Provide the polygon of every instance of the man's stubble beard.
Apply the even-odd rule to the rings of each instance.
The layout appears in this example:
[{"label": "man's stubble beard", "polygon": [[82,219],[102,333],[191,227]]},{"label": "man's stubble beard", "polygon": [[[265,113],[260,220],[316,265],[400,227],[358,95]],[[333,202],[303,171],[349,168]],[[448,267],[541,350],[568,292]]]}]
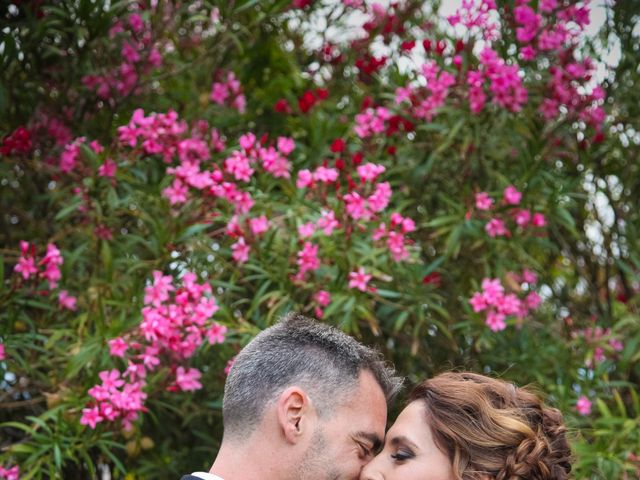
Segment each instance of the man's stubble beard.
[{"label": "man's stubble beard", "polygon": [[341,480],[340,472],[335,462],[331,457],[331,452],[328,451],[329,447],[322,427],[317,427],[311,439],[311,444],[305,453],[295,473],[295,480]]}]

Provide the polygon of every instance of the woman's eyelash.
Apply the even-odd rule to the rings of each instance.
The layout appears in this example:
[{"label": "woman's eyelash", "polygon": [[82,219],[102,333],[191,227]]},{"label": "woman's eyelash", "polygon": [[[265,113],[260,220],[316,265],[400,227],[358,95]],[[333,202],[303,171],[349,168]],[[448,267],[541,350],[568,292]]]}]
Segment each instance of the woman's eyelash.
[{"label": "woman's eyelash", "polygon": [[400,451],[395,454],[392,454],[391,457],[392,458],[397,461],[403,461],[411,458],[414,456],[412,452],[402,451]]}]

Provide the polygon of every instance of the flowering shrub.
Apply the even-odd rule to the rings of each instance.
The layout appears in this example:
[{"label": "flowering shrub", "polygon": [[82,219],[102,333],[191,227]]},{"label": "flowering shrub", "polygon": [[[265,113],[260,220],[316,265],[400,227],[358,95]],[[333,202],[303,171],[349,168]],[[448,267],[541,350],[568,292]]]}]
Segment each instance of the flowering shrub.
[{"label": "flowering shrub", "polygon": [[576,478],[631,478],[639,472],[640,422],[638,343],[638,168],[639,94],[627,86],[637,81],[638,52],[627,32],[635,21],[622,6],[611,7],[625,60],[606,68],[598,48],[606,37],[588,37],[585,29],[596,13],[585,2],[463,0],[454,12],[439,11],[435,2],[406,0],[391,3],[270,0],[227,4],[154,2],[15,2],[7,11],[0,51],[4,76],[0,96],[0,183],[4,197],[0,240],[0,478],[87,478],[101,475],[167,478],[209,466],[221,437],[220,405],[223,382],[237,352],[251,337],[291,309],[313,315],[379,347],[412,382],[452,366],[494,373],[522,384],[535,382],[565,414],[575,435]]}]

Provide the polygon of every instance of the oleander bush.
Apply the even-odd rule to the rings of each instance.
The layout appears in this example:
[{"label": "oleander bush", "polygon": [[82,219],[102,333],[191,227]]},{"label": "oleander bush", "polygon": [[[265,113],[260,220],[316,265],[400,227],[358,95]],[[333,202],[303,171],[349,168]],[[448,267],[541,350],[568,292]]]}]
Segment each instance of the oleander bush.
[{"label": "oleander bush", "polygon": [[[446,369],[463,368],[537,386],[551,404],[562,410],[570,427],[577,479],[631,479],[640,476],[640,277],[640,175],[639,10],[632,0],[597,6],[569,0],[465,0],[458,3],[429,1],[299,0],[163,1],[15,0],[0,7],[0,138],[0,479],[170,478],[210,466],[221,437],[221,398],[226,372],[242,345],[292,309],[323,320],[380,349],[412,383]],[[599,32],[587,27],[604,15]]]}]

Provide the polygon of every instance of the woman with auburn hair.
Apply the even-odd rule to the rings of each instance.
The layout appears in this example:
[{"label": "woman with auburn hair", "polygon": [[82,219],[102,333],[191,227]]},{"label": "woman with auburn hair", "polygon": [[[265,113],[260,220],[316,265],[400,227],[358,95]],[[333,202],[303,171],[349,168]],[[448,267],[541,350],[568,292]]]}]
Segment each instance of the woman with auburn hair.
[{"label": "woman with auburn hair", "polygon": [[409,403],[387,433],[384,448],[362,471],[361,480],[568,480],[571,469],[571,455],[561,411],[545,406],[536,394],[507,382],[472,373],[445,373],[420,383],[411,393]]}]

